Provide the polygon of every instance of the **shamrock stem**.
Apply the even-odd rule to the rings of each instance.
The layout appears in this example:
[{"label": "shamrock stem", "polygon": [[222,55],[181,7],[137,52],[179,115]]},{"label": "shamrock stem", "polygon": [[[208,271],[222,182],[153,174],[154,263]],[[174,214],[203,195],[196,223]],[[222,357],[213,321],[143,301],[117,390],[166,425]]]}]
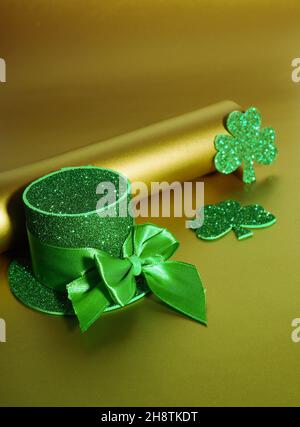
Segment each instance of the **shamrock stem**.
[{"label": "shamrock stem", "polygon": [[254,168],[254,163],[252,159],[250,158],[246,159],[245,159],[244,163],[243,176],[243,181],[246,183],[251,183],[255,181],[256,180]]},{"label": "shamrock stem", "polygon": [[253,232],[250,230],[244,228],[240,226],[234,226],[233,229],[239,241],[240,240],[253,236]]}]

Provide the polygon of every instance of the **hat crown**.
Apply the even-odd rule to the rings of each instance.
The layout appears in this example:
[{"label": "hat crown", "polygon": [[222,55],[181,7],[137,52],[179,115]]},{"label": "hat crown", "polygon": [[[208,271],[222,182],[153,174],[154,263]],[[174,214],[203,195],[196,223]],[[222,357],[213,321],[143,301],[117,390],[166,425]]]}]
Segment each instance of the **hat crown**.
[{"label": "hat crown", "polygon": [[[50,245],[62,247],[90,247],[102,249],[114,256],[119,256],[124,242],[133,224],[133,218],[127,213],[130,200],[130,182],[126,177],[112,170],[89,166],[65,168],[40,178],[29,185],[24,192],[23,197],[25,208],[27,230],[42,242]],[[107,192],[102,191],[107,185],[114,190],[113,197],[102,208],[97,210],[97,204],[102,198],[107,196]],[[121,209],[124,216],[118,215]],[[99,183],[102,189],[99,194]]]}]

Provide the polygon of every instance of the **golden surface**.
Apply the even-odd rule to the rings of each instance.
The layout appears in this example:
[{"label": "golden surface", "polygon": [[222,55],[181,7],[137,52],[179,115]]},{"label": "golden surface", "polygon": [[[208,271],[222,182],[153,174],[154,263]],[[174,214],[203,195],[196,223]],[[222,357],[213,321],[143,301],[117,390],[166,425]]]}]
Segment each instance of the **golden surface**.
[{"label": "golden surface", "polygon": [[253,104],[262,111],[264,124],[275,126],[278,136],[279,156],[274,165],[257,168],[257,183],[250,187],[243,185],[236,175],[224,176],[216,173],[205,177],[205,201],[210,204],[232,196],[244,203],[260,203],[277,216],[278,222],[268,229],[256,231],[253,238],[240,242],[231,234],[216,242],[199,242],[191,231],[184,229],[184,218],[159,219],[154,222],[168,227],[182,243],[175,258],[197,264],[207,288],[209,327],[204,327],[179,315],[150,297],[122,311],[106,315],[83,336],[74,320],[47,316],[26,308],[13,298],[7,286],[6,271],[10,256],[1,255],[0,316],[7,321],[7,343],[0,343],[0,405],[298,405],[300,397],[300,345],[291,341],[291,320],[300,316],[299,241],[298,234],[300,227],[298,183],[299,179],[300,85],[291,81],[291,60],[299,55],[299,30],[300,6],[298,1],[198,1],[115,1],[111,2],[85,1],[62,2],[46,0],[42,2],[30,0],[25,2],[0,1],[0,55],[7,61],[7,83],[0,85],[0,117],[1,169],[7,170],[104,139],[226,99],[233,99],[245,108]]}]

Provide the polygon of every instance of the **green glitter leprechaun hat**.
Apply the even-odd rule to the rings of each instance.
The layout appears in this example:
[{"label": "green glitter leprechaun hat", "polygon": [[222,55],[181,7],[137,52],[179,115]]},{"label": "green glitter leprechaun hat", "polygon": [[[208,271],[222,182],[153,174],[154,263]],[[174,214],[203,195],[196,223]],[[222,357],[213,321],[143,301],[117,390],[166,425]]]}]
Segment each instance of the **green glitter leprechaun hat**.
[{"label": "green glitter leprechaun hat", "polygon": [[[158,227],[153,224],[135,225],[128,208],[130,201],[130,183],[127,178],[112,170],[89,166],[65,168],[42,177],[30,184],[23,193],[27,228],[31,259],[14,259],[10,265],[8,272],[9,285],[14,295],[26,305],[34,309],[47,313],[61,315],[77,315],[82,331],[84,331],[105,312],[115,310],[138,300],[151,291],[160,299],[175,309],[200,322],[206,323],[205,304],[205,293],[196,267],[190,264],[168,260],[178,247],[179,243],[167,229]],[[109,185],[112,189],[113,198],[108,198]]]}]

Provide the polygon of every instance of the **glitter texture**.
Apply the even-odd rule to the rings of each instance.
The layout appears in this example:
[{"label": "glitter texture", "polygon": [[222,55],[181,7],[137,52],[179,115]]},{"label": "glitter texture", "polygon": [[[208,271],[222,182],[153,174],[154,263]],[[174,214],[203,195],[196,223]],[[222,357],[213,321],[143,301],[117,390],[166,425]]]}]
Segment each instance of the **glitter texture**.
[{"label": "glitter texture", "polygon": [[[11,262],[8,273],[8,278],[11,290],[15,296],[27,306],[33,309],[49,314],[75,316],[71,301],[68,298],[67,293],[58,292],[43,285],[35,279],[28,260],[22,259],[16,259]],[[141,276],[137,278],[137,294],[131,300],[128,305],[137,301],[149,293],[149,289],[143,277]],[[103,311],[107,312],[122,308],[120,305],[113,303]]]},{"label": "glitter texture", "polygon": [[[100,217],[96,211],[96,205],[101,196],[95,192],[99,182],[112,182],[116,187],[117,214],[121,200],[127,207],[130,200],[130,183],[126,178],[111,170],[87,166],[83,167],[65,168],[36,180],[26,188],[23,195],[26,217],[26,224],[30,232],[42,242],[59,247],[89,247],[101,249],[116,257],[120,257],[123,244],[127,237],[133,225],[133,218],[130,216]],[[74,314],[71,302],[68,300],[67,293],[58,292],[43,285],[34,277],[30,263],[26,261],[17,259],[10,264],[8,275],[10,286],[14,295],[27,305],[37,310],[53,314],[70,315]],[[144,296],[150,290],[140,281],[137,295],[129,302],[131,303]],[[113,304],[104,311],[109,311],[120,307],[119,305]]]},{"label": "glitter texture", "polygon": [[26,189],[23,196],[26,216],[26,224],[31,233],[38,238],[41,242],[60,247],[91,247],[103,250],[114,256],[120,256],[123,244],[133,224],[133,218],[128,215],[124,217],[117,216],[113,217],[100,217],[96,211],[96,205],[101,196],[95,193],[99,182],[112,182],[116,188],[116,200],[119,201],[120,197],[118,190],[119,184],[119,179],[123,180],[123,186],[126,192],[120,196],[126,198],[125,205],[130,202],[130,185],[126,178],[111,170],[89,167],[80,167],[78,168],[66,168],[37,180]]},{"label": "glitter texture", "polygon": [[14,295],[28,306],[33,309],[51,314],[62,315],[74,315],[74,313],[71,301],[69,301],[66,293],[61,293],[40,284],[35,278],[31,270],[30,264],[26,260],[20,259],[12,261],[9,267],[8,276],[10,287]]},{"label": "glitter texture", "polygon": [[[196,228],[195,230],[198,237],[205,240],[215,240],[225,235],[231,230],[233,230],[239,240],[252,236],[253,232],[248,228],[261,228],[269,226],[276,222],[276,219],[274,215],[267,211],[261,206],[257,204],[249,205],[242,207],[239,202],[232,200],[227,200],[215,205],[206,205],[204,208],[204,223],[200,228]],[[193,221],[196,225],[196,220],[191,221],[191,228],[193,228]]]},{"label": "glitter texture", "polygon": [[251,106],[245,113],[235,111],[229,114],[226,124],[228,130],[231,135],[217,135],[215,139],[215,147],[217,151],[214,161],[216,169],[222,173],[228,174],[234,172],[243,162],[243,181],[248,184],[255,181],[254,161],[255,162],[265,165],[271,164],[275,160],[277,153],[277,149],[275,145],[275,132],[273,128],[269,127],[261,129],[261,116],[258,110]]}]

